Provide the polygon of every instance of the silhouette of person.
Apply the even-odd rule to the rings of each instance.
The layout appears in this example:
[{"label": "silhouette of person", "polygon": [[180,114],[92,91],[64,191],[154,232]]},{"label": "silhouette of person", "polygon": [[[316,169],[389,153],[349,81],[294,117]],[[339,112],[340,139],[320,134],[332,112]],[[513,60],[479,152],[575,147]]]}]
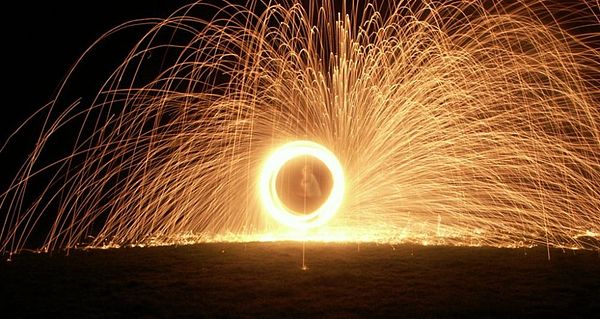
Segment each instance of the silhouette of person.
[{"label": "silhouette of person", "polygon": [[300,186],[304,197],[309,198],[319,197],[322,195],[321,188],[318,181],[312,171],[312,167],[305,165],[302,169],[302,177],[300,182]]}]

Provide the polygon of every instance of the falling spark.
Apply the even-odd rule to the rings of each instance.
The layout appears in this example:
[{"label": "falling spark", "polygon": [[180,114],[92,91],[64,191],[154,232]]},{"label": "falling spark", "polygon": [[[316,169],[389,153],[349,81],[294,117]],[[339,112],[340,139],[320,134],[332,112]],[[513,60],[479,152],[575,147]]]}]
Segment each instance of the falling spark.
[{"label": "falling spark", "polygon": [[[47,232],[40,251],[81,247],[107,247],[160,245],[213,241],[292,240],[406,242],[471,245],[583,247],[584,238],[600,238],[600,117],[598,80],[600,72],[597,5],[592,2],[564,8],[546,1],[519,1],[509,4],[481,1],[399,1],[383,6],[370,2],[338,7],[326,0],[319,5],[285,1],[281,4],[250,2],[246,6],[230,5],[220,9],[199,2],[185,7],[163,20],[137,20],[111,30],[99,42],[120,30],[140,25],[152,26],[102,86],[92,104],[75,103],[62,112],[56,101],[36,113],[46,116],[39,140],[11,185],[0,197],[0,209],[7,212],[0,230],[0,249],[9,255],[28,247],[31,235]],[[318,227],[301,231],[280,224],[265,210],[258,185],[264,163],[274,151],[296,141],[311,141],[328,150],[339,161],[344,177],[343,198]],[[49,165],[40,160],[62,132],[75,125],[81,128],[70,152]],[[41,192],[31,190],[32,180],[45,173],[53,177]],[[150,56],[164,56],[167,66],[148,77],[158,66]],[[214,10],[217,14],[209,21],[193,16],[202,10]],[[41,221],[49,217],[54,221],[46,231]],[[587,26],[577,31],[569,23]],[[588,245],[598,249],[597,240]]]}]

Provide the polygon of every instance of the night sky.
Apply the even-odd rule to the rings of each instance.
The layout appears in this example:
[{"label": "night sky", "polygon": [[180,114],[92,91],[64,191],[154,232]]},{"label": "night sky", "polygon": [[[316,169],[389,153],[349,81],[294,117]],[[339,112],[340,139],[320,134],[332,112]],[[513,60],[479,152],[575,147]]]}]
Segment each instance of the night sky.
[{"label": "night sky", "polygon": [[[172,1],[148,0],[121,1],[120,0],[75,2],[67,1],[46,1],[37,3],[23,2],[15,2],[7,13],[10,18],[2,19],[3,58],[4,92],[5,97],[0,118],[0,140],[3,144],[11,134],[32,114],[41,107],[52,100],[62,80],[71,66],[91,44],[105,32],[120,24],[134,19],[154,17],[165,18],[176,9],[189,2],[180,0]],[[145,28],[136,28],[119,34],[102,43],[84,62],[68,85],[62,101],[57,107],[64,107],[80,98],[84,104],[90,101],[103,81],[144,33]],[[3,172],[0,176],[0,188],[5,189],[32,148],[40,132],[41,119],[37,118],[20,133],[15,136],[0,155]]]},{"label": "night sky", "polygon": [[[5,103],[0,121],[0,140],[4,141],[29,115],[52,99],[57,88],[69,68],[85,50],[89,46],[105,32],[115,26],[133,19],[154,17],[165,18],[175,10],[193,1],[177,0],[132,0],[124,1],[110,0],[104,1],[92,0],[83,2],[72,1],[14,2],[6,13],[7,17],[2,20],[3,60]],[[79,76],[69,83],[67,94],[64,95],[66,104],[81,97],[84,101],[96,92],[100,81],[105,79],[132,46],[144,33],[144,28],[136,28],[119,34],[102,43],[92,54],[79,71]],[[577,29],[582,32],[597,31],[598,26],[581,28]],[[559,1],[567,7],[569,3],[581,3],[577,1]],[[22,148],[24,140],[20,139],[17,148]],[[195,10],[194,15],[203,14]]]},{"label": "night sky", "polygon": [[[3,53],[3,67],[5,100],[0,118],[0,146],[6,142],[9,136],[33,114],[56,97],[57,91],[68,71],[89,46],[106,32],[121,24],[135,19],[152,18],[164,19],[183,6],[195,2],[183,0],[133,0],[123,1],[113,0],[103,1],[93,0],[84,2],[56,1],[35,3],[19,2],[12,4],[7,19],[1,19],[1,36],[5,43]],[[144,34],[149,30],[148,26],[131,28],[116,33],[96,46],[77,68],[59,97],[55,115],[76,101],[80,101],[82,107],[88,107],[102,84]],[[6,189],[32,150],[41,132],[44,116],[37,116],[12,137],[0,155],[3,172],[0,176],[0,189]],[[69,140],[79,127],[73,126],[58,132],[67,136],[54,136],[53,143],[44,149],[42,160],[38,164],[48,163],[62,158],[69,153],[73,145]],[[211,19],[213,12],[195,9],[194,14],[198,18]],[[43,177],[36,186],[42,187],[45,183]],[[216,4],[220,1],[204,1]],[[35,185],[30,191],[35,194]]]},{"label": "night sky", "polygon": [[[30,115],[53,99],[62,80],[72,65],[92,43],[108,30],[127,21],[144,18],[166,18],[174,11],[192,1],[178,0],[163,1],[157,0],[132,0],[124,1],[110,0],[106,1],[65,2],[59,1],[34,3],[20,2],[13,4],[7,18],[2,20],[2,37],[5,43],[3,52],[4,56],[5,97],[0,118],[0,146]],[[56,114],[74,102],[80,100],[83,108],[89,106],[100,86],[136,43],[147,31],[149,27],[137,27],[120,32],[101,42],[76,70],[60,97]],[[6,189],[33,148],[41,131],[44,116],[37,116],[13,137],[0,154],[2,169],[0,176],[0,189]],[[71,151],[73,144],[69,140],[79,127],[73,126],[61,130],[51,143],[47,145],[38,164],[42,165],[60,159]],[[43,176],[29,186],[29,194],[37,194],[46,184]],[[201,18],[210,19],[210,13],[195,10],[194,15],[207,15]],[[589,26],[577,29],[580,33],[593,31]],[[565,6],[576,1],[569,1]]]},{"label": "night sky", "polygon": [[[55,98],[59,87],[69,70],[90,45],[110,29],[128,21],[145,18],[167,18],[171,13],[190,1],[181,0],[171,1],[149,0],[120,1],[111,0],[107,1],[52,1],[35,3],[19,2],[12,4],[7,18],[2,20],[3,57],[4,93],[5,97],[0,118],[0,147],[5,146],[0,153],[0,191],[6,191],[33,149],[42,131],[45,114],[35,117],[23,126],[21,130],[8,139],[31,115]],[[135,44],[149,30],[146,26],[126,30],[118,33],[99,44],[76,69],[61,94],[51,121],[72,103],[80,100],[81,108],[89,106],[102,84]],[[38,162],[39,168],[62,158],[71,153],[80,120],[60,130],[45,147]],[[30,181],[24,204],[29,206],[48,184],[53,172],[47,170]],[[53,220],[53,214],[45,214],[39,222],[39,226],[30,238],[30,244],[39,246]],[[6,216],[6,205],[0,211],[0,216]],[[51,206],[48,210],[53,211],[58,207]]]},{"label": "night sky", "polygon": [[[154,17],[164,18],[183,5],[192,2],[183,0],[135,0],[121,1],[113,0],[103,1],[94,0],[85,2],[57,1],[46,1],[37,3],[23,2],[14,2],[6,14],[8,18],[2,19],[3,59],[3,73],[6,83],[4,87],[5,98],[0,119],[0,141],[4,142],[11,133],[30,115],[42,106],[52,100],[61,81],[69,69],[86,48],[108,30],[120,24],[134,19]],[[100,84],[109,74],[144,33],[145,28],[136,28],[117,34],[101,44],[81,66],[65,92],[62,107],[81,98],[84,104],[96,93]],[[7,173],[15,170],[14,166],[23,162],[24,151],[30,149],[39,133],[36,129],[36,125],[31,125],[9,145],[8,153],[0,154],[0,160],[4,163],[3,168]],[[11,174],[4,173],[0,179],[0,185],[5,185]],[[578,31],[589,32],[599,28],[595,27],[579,27]],[[580,1],[568,1],[575,4]],[[203,13],[195,11],[196,15]]]}]

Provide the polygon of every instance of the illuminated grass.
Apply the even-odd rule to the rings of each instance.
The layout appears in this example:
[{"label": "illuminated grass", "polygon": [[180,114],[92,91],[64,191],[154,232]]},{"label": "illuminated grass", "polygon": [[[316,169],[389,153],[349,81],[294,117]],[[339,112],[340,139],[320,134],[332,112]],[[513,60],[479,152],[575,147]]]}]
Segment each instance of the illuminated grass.
[{"label": "illuminated grass", "polygon": [[553,261],[547,262],[545,248],[515,249],[448,247],[429,247],[418,245],[387,245],[361,244],[359,252],[356,244],[334,244],[310,243],[305,246],[309,270],[301,271],[301,243],[277,242],[273,243],[219,243],[172,247],[77,251],[69,256],[21,254],[11,263],[0,263],[1,290],[5,292],[3,314],[12,317],[106,318],[111,317],[217,318],[227,317],[280,318],[285,317],[364,318],[536,318],[559,317],[592,318],[600,309],[600,301],[597,297],[600,269],[598,252],[552,250]]}]

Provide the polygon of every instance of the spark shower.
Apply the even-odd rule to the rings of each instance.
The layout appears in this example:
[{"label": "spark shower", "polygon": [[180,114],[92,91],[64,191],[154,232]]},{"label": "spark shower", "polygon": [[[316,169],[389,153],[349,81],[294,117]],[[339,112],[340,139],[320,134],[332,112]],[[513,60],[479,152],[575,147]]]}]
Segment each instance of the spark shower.
[{"label": "spark shower", "polygon": [[[546,1],[518,1],[503,5],[490,1],[396,1],[392,4],[360,1],[352,5],[337,5],[327,0],[305,4],[291,0],[276,4],[257,2],[222,7],[201,3],[185,6],[166,19],[135,20],[113,29],[99,39],[99,43],[124,29],[146,26],[147,33],[131,46],[128,56],[98,90],[93,103],[60,105],[61,95],[35,115],[45,117],[41,135],[11,185],[0,196],[0,209],[5,213],[0,232],[0,249],[7,254],[26,248],[57,249],[169,244],[220,240],[229,241],[293,239],[356,241],[443,243],[474,245],[519,246],[539,244],[580,248],[582,236],[597,237],[600,232],[600,119],[599,96],[600,62],[597,2],[581,2],[568,6]],[[320,145],[336,157],[344,177],[343,198],[327,206],[318,227],[297,230],[283,225],[269,214],[259,188],[261,170],[274,150],[299,140]],[[79,126],[71,151],[48,164],[40,161],[60,132]],[[45,174],[51,176],[40,191],[30,186],[35,177]],[[42,247],[29,247],[31,234],[43,234]],[[193,13],[214,10],[214,18],[205,21]],[[150,56],[164,56],[158,65]],[[81,59],[95,50],[92,45]],[[61,88],[70,86],[68,77]]]}]

